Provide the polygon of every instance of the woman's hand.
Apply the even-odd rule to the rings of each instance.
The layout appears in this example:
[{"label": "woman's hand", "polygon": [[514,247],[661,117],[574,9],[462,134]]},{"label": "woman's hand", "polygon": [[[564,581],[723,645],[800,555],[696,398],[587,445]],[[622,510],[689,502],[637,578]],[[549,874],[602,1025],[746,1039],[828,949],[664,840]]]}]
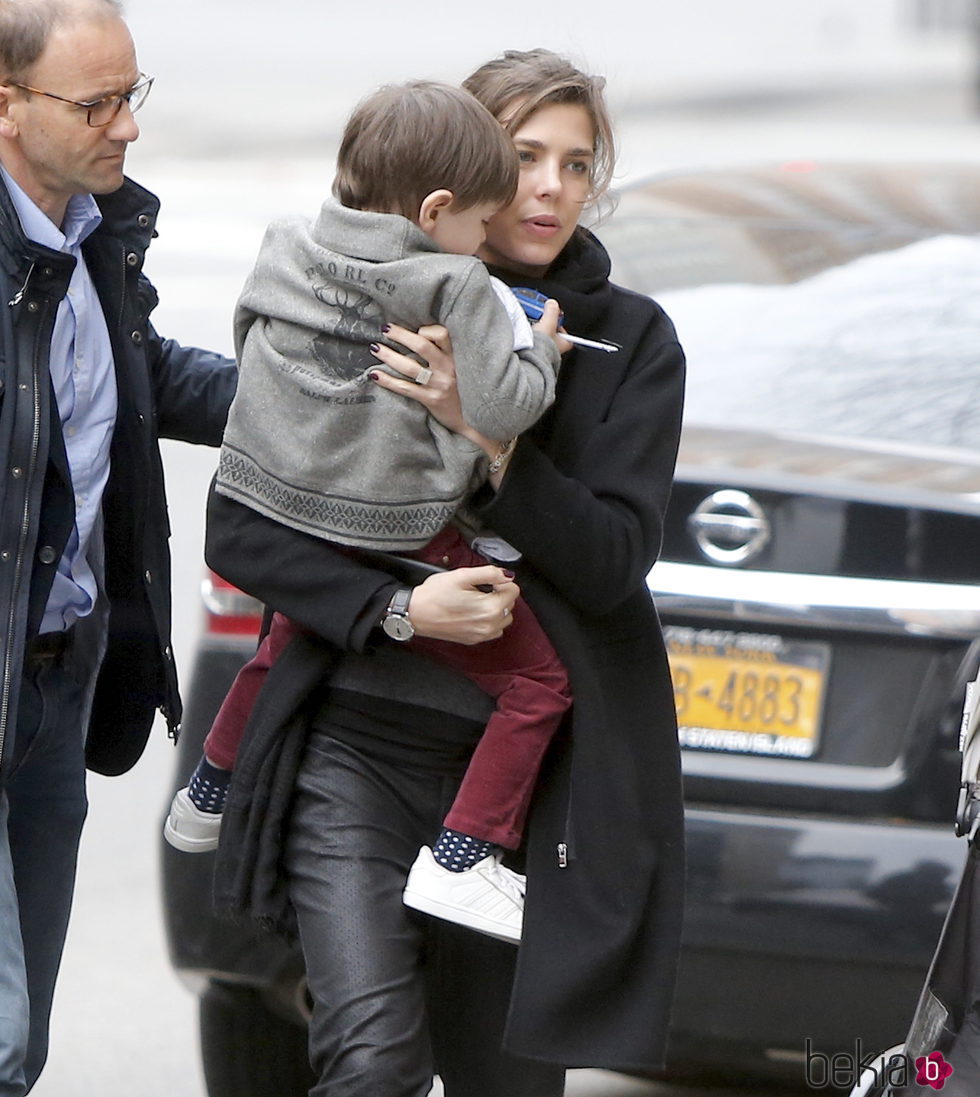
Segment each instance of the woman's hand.
[{"label": "woman's hand", "polygon": [[513,580],[513,573],[493,565],[472,568],[461,568],[430,576],[412,591],[408,617],[418,635],[468,645],[472,645],[499,638],[512,621],[512,608],[519,595],[519,588]]},{"label": "woman's hand", "polygon": [[373,350],[379,360],[398,373],[393,375],[380,370],[371,374],[371,379],[380,386],[419,402],[446,428],[469,437],[472,433],[463,416],[457,389],[455,366],[449,331],[441,325],[425,325],[416,332],[393,324],[384,331],[387,337],[407,348],[423,360],[424,366],[412,357],[380,344]]},{"label": "woman's hand", "polygon": [[[425,362],[424,367],[414,358],[381,344],[373,345],[372,350],[381,361],[397,372],[397,376],[379,370],[370,374],[372,380],[380,386],[419,402],[446,428],[467,438],[482,449],[497,466],[487,479],[494,492],[500,489],[509,461],[509,451],[501,462],[501,441],[489,438],[477,431],[464,419],[458,393],[451,340],[447,329],[440,325],[424,325],[417,332],[392,324],[384,332],[390,339],[406,347]],[[557,300],[549,299],[546,303],[541,318],[533,325],[534,329],[553,338],[561,355],[571,349],[572,344],[563,339],[558,325],[560,310]]]}]

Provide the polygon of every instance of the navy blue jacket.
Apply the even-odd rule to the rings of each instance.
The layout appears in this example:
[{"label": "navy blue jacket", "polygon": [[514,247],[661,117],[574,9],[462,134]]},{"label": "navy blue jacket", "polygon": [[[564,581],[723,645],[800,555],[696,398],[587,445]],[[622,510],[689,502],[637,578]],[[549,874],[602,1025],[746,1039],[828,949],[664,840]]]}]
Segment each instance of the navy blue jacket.
[{"label": "navy blue jacket", "polygon": [[[159,201],[129,179],[117,192],[96,198],[104,219],[82,248],[105,314],[114,357],[119,408],[111,448],[111,470],[103,501],[105,541],[105,587],[109,601],[108,645],[98,678],[87,740],[87,764],[101,773],[114,774],[130,769],[143,751],[156,710],[162,710],[174,735],[182,714],[170,641],[170,581],[169,528],[158,438],[167,437],[211,445],[219,445],[236,378],[234,361],[158,337],[149,319],[158,295],[142,273],[144,254],[153,236]],[[74,524],[74,505],[60,420],[48,370],[51,336],[57,308],[67,290],[75,259],[26,239],[5,187],[0,180],[0,452],[3,456],[0,500],[0,766],[11,754],[25,642],[37,634],[56,568]]]}]

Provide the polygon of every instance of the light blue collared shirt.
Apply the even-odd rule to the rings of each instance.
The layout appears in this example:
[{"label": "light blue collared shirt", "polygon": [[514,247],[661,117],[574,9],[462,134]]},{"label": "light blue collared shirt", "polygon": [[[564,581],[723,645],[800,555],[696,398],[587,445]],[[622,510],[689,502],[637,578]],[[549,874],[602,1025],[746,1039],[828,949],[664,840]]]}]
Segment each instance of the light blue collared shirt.
[{"label": "light blue collared shirt", "polygon": [[62,425],[75,502],[75,526],[58,566],[41,625],[40,632],[62,631],[93,610],[98,591],[98,581],[89,560],[101,558],[101,499],[109,476],[111,442],[117,411],[117,391],[111,345],[103,311],[81,251],[81,245],[103,220],[91,195],[74,195],[69,201],[61,230],[44,214],[1,166],[0,170],[26,236],[37,243],[73,256],[77,260],[65,298],[60,302],[53,329],[49,367]]}]

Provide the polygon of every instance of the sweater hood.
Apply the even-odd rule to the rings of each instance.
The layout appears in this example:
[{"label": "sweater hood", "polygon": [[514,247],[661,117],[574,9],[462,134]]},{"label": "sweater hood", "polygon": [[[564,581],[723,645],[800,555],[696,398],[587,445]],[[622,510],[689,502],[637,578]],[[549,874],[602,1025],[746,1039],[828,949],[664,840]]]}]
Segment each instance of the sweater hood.
[{"label": "sweater hood", "polygon": [[611,263],[607,252],[599,240],[586,229],[579,227],[566,246],[543,278],[537,278],[489,265],[490,272],[512,287],[528,287],[558,301],[564,314],[564,328],[579,334],[589,334],[600,327],[612,303],[613,293],[609,278]]},{"label": "sweater hood", "polygon": [[318,245],[343,255],[371,262],[390,262],[423,253],[443,254],[441,249],[431,238],[409,219],[398,214],[365,211],[343,206],[334,199],[329,198],[324,202],[312,228],[312,237]]}]

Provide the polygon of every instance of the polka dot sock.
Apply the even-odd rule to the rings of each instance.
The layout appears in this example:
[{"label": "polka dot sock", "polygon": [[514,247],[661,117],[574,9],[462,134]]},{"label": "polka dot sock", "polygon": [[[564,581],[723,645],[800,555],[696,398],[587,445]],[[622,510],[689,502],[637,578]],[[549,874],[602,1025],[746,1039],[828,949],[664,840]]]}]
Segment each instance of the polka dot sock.
[{"label": "polka dot sock", "polygon": [[189,798],[200,811],[212,814],[219,814],[223,812],[226,797],[231,777],[231,771],[214,766],[203,756],[189,782],[188,793]]},{"label": "polka dot sock", "polygon": [[433,855],[436,862],[441,866],[452,872],[462,872],[471,868],[490,854],[494,848],[493,843],[473,837],[463,833],[444,828],[433,847]]}]

